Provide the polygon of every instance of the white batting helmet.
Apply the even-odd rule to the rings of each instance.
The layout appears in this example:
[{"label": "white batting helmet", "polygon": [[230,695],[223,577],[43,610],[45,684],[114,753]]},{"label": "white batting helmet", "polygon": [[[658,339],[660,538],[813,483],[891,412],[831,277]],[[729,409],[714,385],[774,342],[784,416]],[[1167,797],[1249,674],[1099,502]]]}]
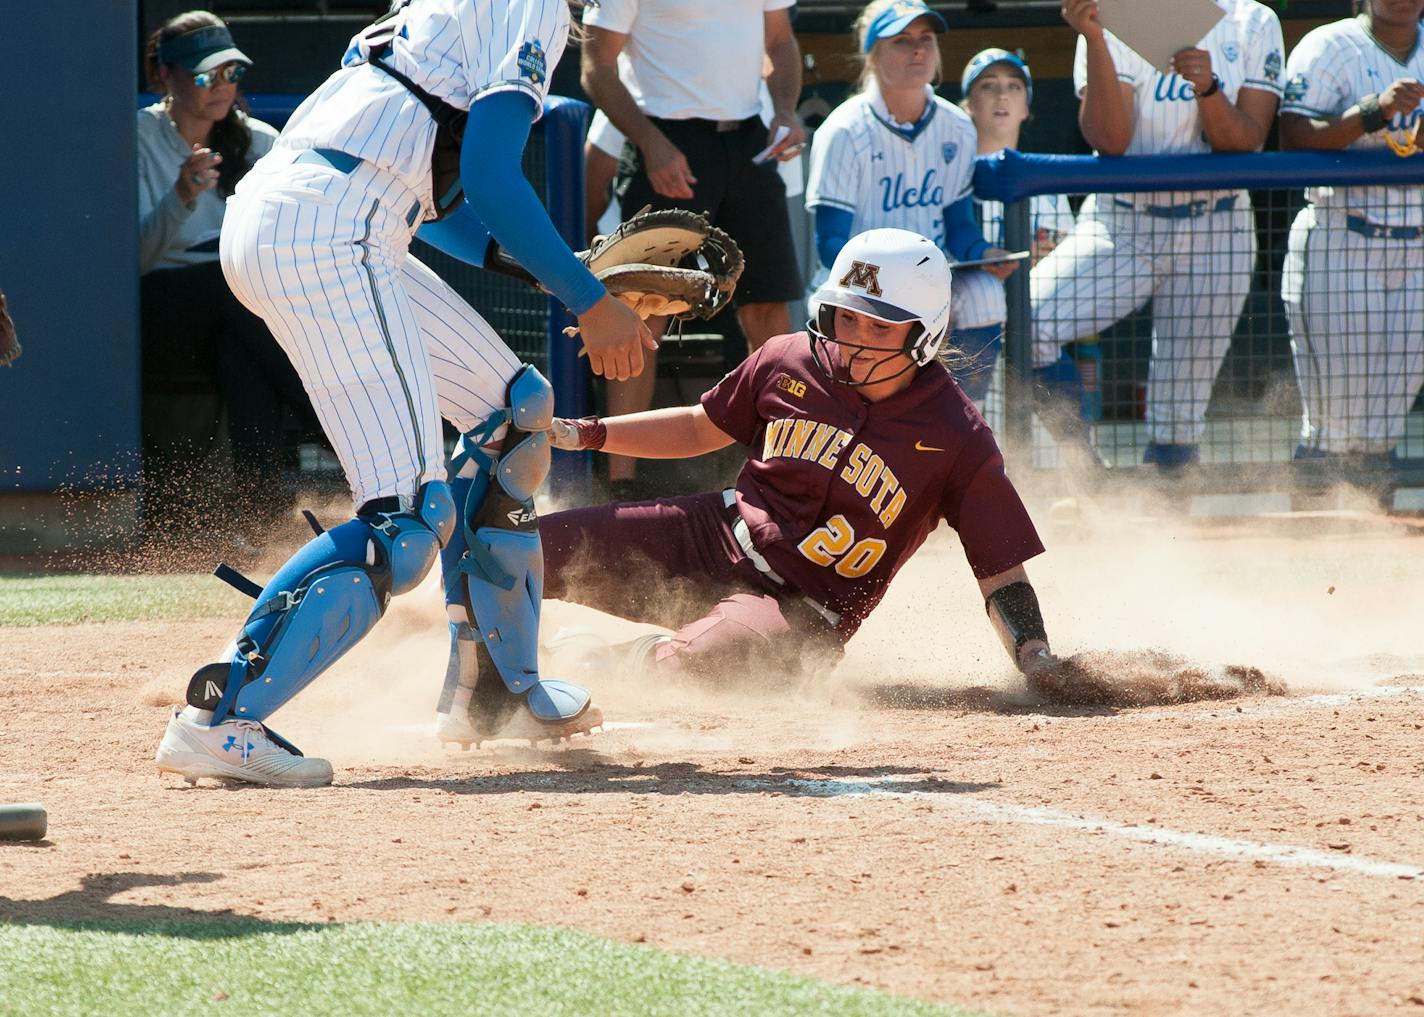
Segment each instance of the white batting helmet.
[{"label": "white batting helmet", "polygon": [[951,273],[943,252],[929,239],[904,229],[880,228],[863,232],[850,239],[838,254],[825,283],[810,297],[808,328],[814,339],[835,342],[834,309],[840,307],[890,323],[914,322],[902,347],[916,366],[924,366],[934,360],[948,332],[950,313]]}]

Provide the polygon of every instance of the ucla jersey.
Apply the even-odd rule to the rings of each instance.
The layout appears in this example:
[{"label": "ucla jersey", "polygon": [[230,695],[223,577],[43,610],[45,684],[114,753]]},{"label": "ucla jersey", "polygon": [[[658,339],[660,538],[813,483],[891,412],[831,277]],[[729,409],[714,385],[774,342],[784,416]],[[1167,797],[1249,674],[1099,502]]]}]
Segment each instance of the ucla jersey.
[{"label": "ucla jersey", "polygon": [[[1308,33],[1291,53],[1287,66],[1282,112],[1322,118],[1340,115],[1368,94],[1380,94],[1396,79],[1424,80],[1424,40],[1418,41],[1408,60],[1402,64],[1380,46],[1353,17],[1317,28]],[[1319,187],[1307,190],[1307,197],[1316,204],[1346,207],[1364,213],[1371,221],[1389,225],[1424,226],[1424,190],[1413,186],[1347,188]],[[1394,116],[1385,127],[1399,135],[1415,127],[1424,111],[1417,107],[1411,114]],[[1346,147],[1353,149],[1374,149],[1386,146],[1385,131],[1362,135]]]},{"label": "ucla jersey", "polygon": [[852,97],[832,112],[814,135],[806,203],[810,209],[823,204],[853,212],[852,236],[870,228],[895,227],[921,234],[943,249],[945,244],[944,208],[970,193],[977,143],[976,129],[965,112],[926,89],[928,105],[920,121],[912,126],[896,124],[873,81],[863,93]]}]

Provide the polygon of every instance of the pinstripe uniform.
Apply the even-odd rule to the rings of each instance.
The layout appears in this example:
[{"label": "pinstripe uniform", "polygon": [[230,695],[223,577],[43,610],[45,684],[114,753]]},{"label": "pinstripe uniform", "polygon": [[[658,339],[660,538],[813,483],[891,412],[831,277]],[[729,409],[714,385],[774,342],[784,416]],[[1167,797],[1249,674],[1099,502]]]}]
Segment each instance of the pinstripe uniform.
[{"label": "pinstripe uniform", "polygon": [[[354,38],[340,68],[298,108],[276,146],[243,180],[229,204],[220,247],[223,269],[235,294],[266,322],[302,377],[316,412],[345,470],[356,504],[388,496],[411,497],[423,482],[445,477],[441,416],[466,433],[506,402],[506,386],[521,364],[492,328],[447,285],[409,253],[409,241],[431,207],[430,161],[436,125],[424,105],[399,82],[368,64],[365,33]],[[387,62],[437,97],[461,109],[494,92],[514,90],[528,93],[541,111],[550,72],[563,51],[570,23],[565,0],[415,0],[399,14]],[[332,151],[355,157],[354,166],[322,155]]]},{"label": "pinstripe uniform", "polygon": [[[967,113],[927,89],[928,109],[911,131],[899,129],[872,79],[863,92],[846,100],[818,127],[813,140],[806,202],[808,209],[824,204],[854,213],[850,236],[873,228],[890,227],[910,230],[930,239],[943,250],[946,245],[944,208],[970,193],[978,136]],[[954,274],[951,315],[954,328],[966,328],[1001,322],[1006,317],[1003,284],[981,270],[967,270]]]},{"label": "pinstripe uniform", "polygon": [[[1153,342],[1147,394],[1147,432],[1150,441],[1191,446],[1200,440],[1211,389],[1247,295],[1256,256],[1256,240],[1249,199],[1244,189],[1096,195],[1086,201],[1070,237],[1031,272],[1030,289],[1035,324],[1034,365],[1051,365],[1063,343],[1100,331],[1153,298]],[[1132,88],[1133,135],[1126,155],[1209,152],[1192,85],[1177,75],[1163,75],[1109,33],[1107,39],[1119,80]],[[1283,38],[1276,14],[1254,0],[1216,0],[1226,15],[1199,44],[1209,53],[1224,96],[1234,104],[1242,87],[1281,94]],[[1087,44],[1079,37],[1073,77],[1080,99],[1087,85]]]},{"label": "pinstripe uniform", "polygon": [[[1404,436],[1405,419],[1424,378],[1424,191],[1417,187],[1350,187],[1316,187],[1305,192],[1310,204],[1297,215],[1290,232],[1282,285],[1303,401],[1302,443],[1307,451],[1385,453]],[[1321,119],[1341,115],[1366,94],[1379,94],[1398,78],[1424,80],[1424,46],[1419,45],[1403,65],[1371,38],[1359,21],[1351,18],[1317,28],[1305,36],[1289,57],[1283,112]],[[1396,132],[1415,128],[1422,114],[1418,110],[1392,118],[1386,128]],[[1380,148],[1386,144],[1383,132],[1363,135],[1347,147],[1360,150]]]},{"label": "pinstripe uniform", "polygon": [[[1056,242],[1060,242],[1074,227],[1075,219],[1068,196],[1063,194],[1044,194],[1030,197],[1030,224],[1031,236],[1035,236],[1041,231],[1045,231]],[[992,245],[1006,247],[1006,239],[1004,235],[1004,208],[1001,202],[990,200],[980,201],[975,199],[986,238]]]}]

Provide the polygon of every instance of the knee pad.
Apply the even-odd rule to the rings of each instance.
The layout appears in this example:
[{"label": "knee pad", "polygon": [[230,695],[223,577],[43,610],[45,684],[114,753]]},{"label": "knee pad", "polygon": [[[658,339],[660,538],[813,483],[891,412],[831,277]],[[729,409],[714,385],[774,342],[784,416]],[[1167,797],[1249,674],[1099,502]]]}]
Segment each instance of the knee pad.
[{"label": "knee pad", "polygon": [[392,595],[410,590],[421,581],[454,528],[456,511],[446,483],[433,480],[422,487],[411,505],[367,503],[351,521],[317,536],[285,564],[262,591],[237,640],[233,660],[200,668],[189,684],[188,703],[214,712],[214,724],[230,716],[261,721],[302,690],[368,633],[381,618]]},{"label": "knee pad", "polygon": [[995,366],[1002,344],[1002,324],[995,324],[973,328],[952,330],[950,343],[960,356],[951,365],[951,373],[960,387],[972,401],[983,402],[987,397]]}]

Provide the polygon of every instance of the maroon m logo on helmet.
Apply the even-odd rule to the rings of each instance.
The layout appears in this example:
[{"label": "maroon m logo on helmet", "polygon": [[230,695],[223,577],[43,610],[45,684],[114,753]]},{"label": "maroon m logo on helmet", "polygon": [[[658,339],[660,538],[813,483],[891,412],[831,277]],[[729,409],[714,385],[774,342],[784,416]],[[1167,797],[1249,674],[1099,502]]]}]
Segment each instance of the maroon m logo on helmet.
[{"label": "maroon m logo on helmet", "polygon": [[880,266],[860,261],[853,261],[849,270],[839,281],[838,285],[843,288],[850,287],[862,288],[868,296],[877,297],[882,296],[882,290],[878,280]]}]

